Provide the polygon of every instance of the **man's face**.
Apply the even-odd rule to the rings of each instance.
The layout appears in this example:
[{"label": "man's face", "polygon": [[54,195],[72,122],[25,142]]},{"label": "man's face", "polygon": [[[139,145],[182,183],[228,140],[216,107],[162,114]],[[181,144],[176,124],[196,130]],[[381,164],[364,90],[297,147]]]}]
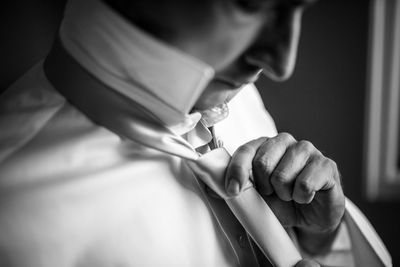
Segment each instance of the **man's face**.
[{"label": "man's face", "polygon": [[230,99],[236,94],[241,86],[245,84],[255,82],[261,72],[275,80],[283,80],[289,77],[293,70],[296,56],[300,31],[301,17],[304,8],[317,0],[167,0],[106,0],[123,14],[139,26],[170,44],[212,66],[216,72],[215,78],[208,86],[195,104],[196,109],[207,109]]},{"label": "man's face", "polygon": [[214,26],[210,26],[211,32],[203,36],[203,45],[213,53],[204,52],[201,59],[214,67],[216,71],[216,76],[202,94],[195,105],[196,109],[206,109],[230,100],[240,89],[244,84],[255,82],[260,74],[262,73],[275,80],[285,80],[290,76],[294,68],[300,32],[301,18],[304,8],[315,1],[308,0],[228,0],[226,1],[215,1],[215,12],[216,19],[213,20]]}]

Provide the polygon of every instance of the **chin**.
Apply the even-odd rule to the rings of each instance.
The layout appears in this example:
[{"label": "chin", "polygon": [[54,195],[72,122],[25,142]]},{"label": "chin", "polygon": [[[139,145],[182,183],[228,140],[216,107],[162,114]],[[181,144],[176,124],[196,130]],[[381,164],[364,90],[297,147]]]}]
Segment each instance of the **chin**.
[{"label": "chin", "polygon": [[215,84],[212,86],[208,86],[206,89],[199,98],[196,103],[194,107],[195,109],[200,110],[206,110],[214,107],[220,105],[220,104],[229,102],[240,90],[241,88],[242,87],[236,88],[221,86],[216,86]]},{"label": "chin", "polygon": [[221,98],[219,99],[199,99],[199,101],[195,104],[194,109],[199,111],[206,110],[213,108],[225,102],[227,102],[225,98]]}]

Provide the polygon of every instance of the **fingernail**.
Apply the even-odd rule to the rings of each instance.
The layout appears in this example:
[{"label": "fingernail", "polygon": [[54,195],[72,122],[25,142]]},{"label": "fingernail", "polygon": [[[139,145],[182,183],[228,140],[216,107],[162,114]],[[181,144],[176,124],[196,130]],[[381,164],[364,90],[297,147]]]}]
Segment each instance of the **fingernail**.
[{"label": "fingernail", "polygon": [[240,190],[240,185],[238,181],[234,179],[233,179],[229,182],[227,190],[228,194],[232,195],[236,195],[239,194]]}]

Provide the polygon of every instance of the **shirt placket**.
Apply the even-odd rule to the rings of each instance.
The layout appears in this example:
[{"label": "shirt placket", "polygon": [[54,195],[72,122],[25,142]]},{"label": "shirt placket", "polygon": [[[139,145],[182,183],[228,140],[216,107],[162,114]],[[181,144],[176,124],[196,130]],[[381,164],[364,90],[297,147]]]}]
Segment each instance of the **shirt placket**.
[{"label": "shirt placket", "polygon": [[[216,196],[211,196],[207,187],[201,180],[196,178],[202,193],[217,223],[233,250],[239,261],[239,266],[271,266],[269,265],[259,264],[257,249],[248,234],[236,218],[223,199]],[[219,147],[223,147],[223,142],[216,136],[213,127],[209,127],[212,137],[211,141],[207,144],[196,149],[199,153],[203,153]]]}]

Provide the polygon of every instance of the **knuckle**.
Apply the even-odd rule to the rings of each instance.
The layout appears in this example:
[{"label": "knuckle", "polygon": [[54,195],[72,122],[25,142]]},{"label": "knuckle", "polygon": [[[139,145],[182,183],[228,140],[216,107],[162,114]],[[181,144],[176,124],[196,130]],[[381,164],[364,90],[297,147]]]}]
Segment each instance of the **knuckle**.
[{"label": "knuckle", "polygon": [[289,183],[288,175],[283,171],[279,170],[275,170],[271,179],[271,183],[275,186],[283,186]]},{"label": "knuckle", "polygon": [[328,158],[324,157],[323,157],[320,159],[322,168],[324,168],[329,170],[333,173],[336,172],[337,168],[337,167],[336,163],[332,160]]},{"label": "knuckle", "polygon": [[264,162],[263,158],[255,158],[252,163],[253,167],[258,168],[263,168],[265,165],[265,160]]},{"label": "knuckle", "polygon": [[299,149],[295,146],[291,146],[285,151],[285,155],[290,158],[294,159],[295,158],[299,155]]},{"label": "knuckle", "polygon": [[332,169],[336,171],[338,168],[336,162],[334,160],[327,158],[328,162]]},{"label": "knuckle", "polygon": [[254,160],[253,161],[253,167],[259,171],[263,173],[268,175],[270,174],[273,167],[273,165],[271,161],[266,157],[261,157],[263,158],[258,158]]},{"label": "knuckle", "polygon": [[236,150],[236,153],[251,153],[253,152],[253,148],[248,144],[245,144],[241,146]]},{"label": "knuckle", "polygon": [[315,148],[313,144],[309,141],[306,140],[302,140],[297,143],[297,148],[302,151],[306,151],[306,152],[310,153],[315,150]]},{"label": "knuckle", "polygon": [[338,169],[336,162],[329,158],[325,158],[323,162],[323,164],[330,172],[330,173],[335,179],[339,179],[340,177]]},{"label": "knuckle", "polygon": [[277,137],[281,140],[285,142],[291,142],[295,140],[295,138],[290,134],[286,132],[281,132],[283,133],[279,133]]},{"label": "knuckle", "polygon": [[325,158],[321,158],[321,165],[325,168],[332,168],[334,167],[334,163],[331,159],[324,157]]},{"label": "knuckle", "polygon": [[301,180],[300,182],[299,180],[298,186],[299,190],[304,194],[306,195],[310,195],[314,192],[313,187],[311,182],[307,180]]}]

